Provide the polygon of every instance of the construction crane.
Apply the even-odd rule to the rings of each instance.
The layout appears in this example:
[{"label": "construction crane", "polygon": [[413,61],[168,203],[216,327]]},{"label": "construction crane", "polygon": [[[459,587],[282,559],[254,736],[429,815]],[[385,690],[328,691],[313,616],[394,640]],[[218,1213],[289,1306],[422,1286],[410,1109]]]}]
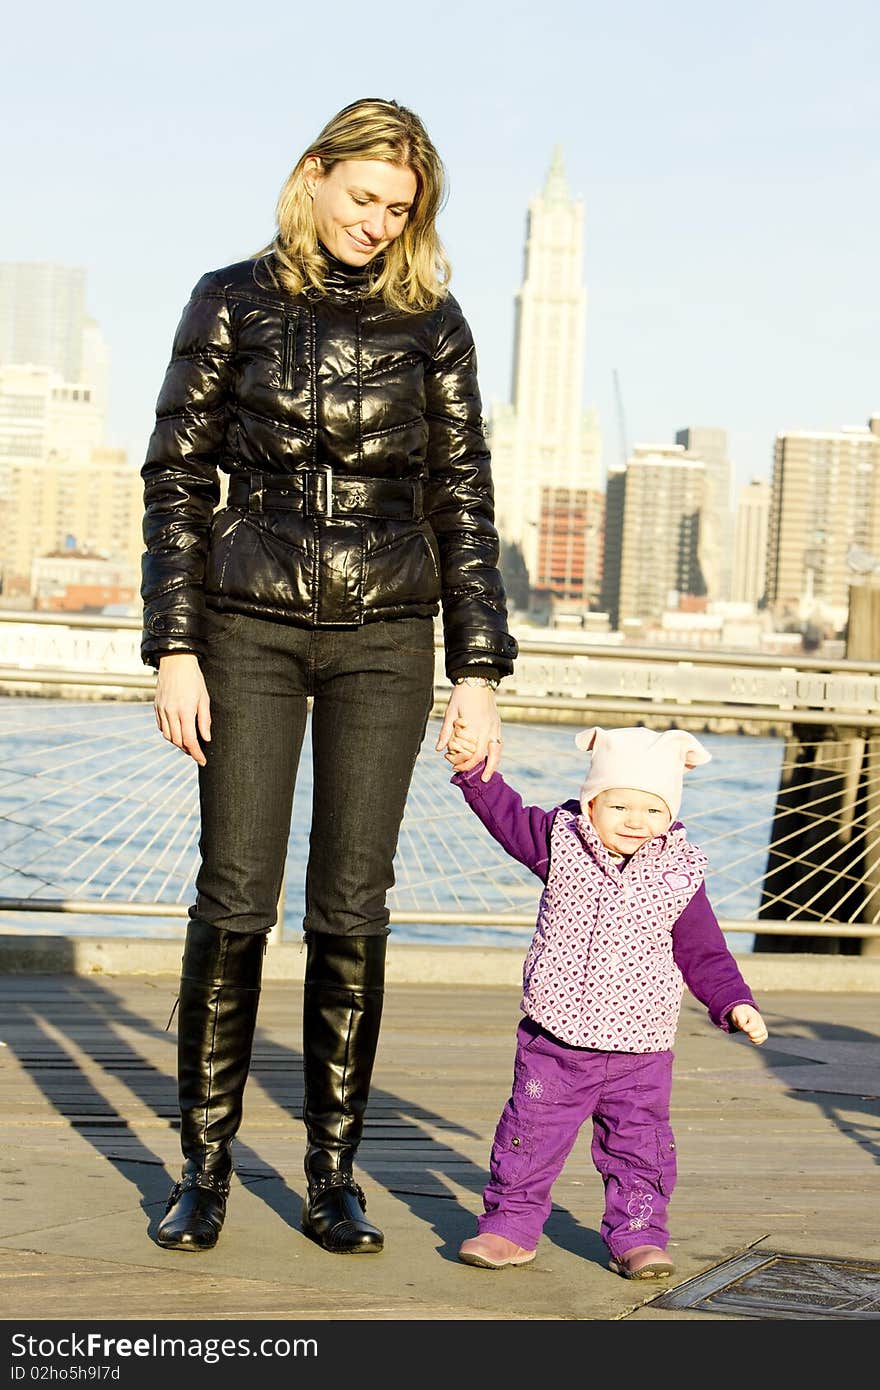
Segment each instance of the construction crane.
[{"label": "construction crane", "polygon": [[612,370],[617,416],[621,466],[625,467],[628,459],[628,447],[625,414],[618,372],[616,368]]}]

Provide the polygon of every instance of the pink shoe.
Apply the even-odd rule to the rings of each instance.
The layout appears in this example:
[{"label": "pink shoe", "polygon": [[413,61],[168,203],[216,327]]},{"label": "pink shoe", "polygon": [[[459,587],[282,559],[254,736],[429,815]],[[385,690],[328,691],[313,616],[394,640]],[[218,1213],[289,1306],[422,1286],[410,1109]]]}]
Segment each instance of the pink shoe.
[{"label": "pink shoe", "polygon": [[609,1269],[627,1279],[658,1279],[670,1276],[674,1271],[674,1265],[670,1258],[659,1247],[648,1245],[633,1248],[620,1257],[611,1257]]},{"label": "pink shoe", "polygon": [[491,1233],[485,1233],[464,1241],[459,1249],[459,1259],[469,1265],[496,1270],[511,1265],[523,1265],[535,1259],[536,1250],[529,1251],[502,1236]]}]

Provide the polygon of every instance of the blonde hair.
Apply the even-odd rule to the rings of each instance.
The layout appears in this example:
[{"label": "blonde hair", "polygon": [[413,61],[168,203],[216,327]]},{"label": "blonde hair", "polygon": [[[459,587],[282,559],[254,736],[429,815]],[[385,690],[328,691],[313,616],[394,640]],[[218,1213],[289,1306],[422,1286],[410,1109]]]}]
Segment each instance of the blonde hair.
[{"label": "blonde hair", "polygon": [[349,104],[332,117],[298,161],[281,190],[276,207],[276,236],[259,254],[278,282],[294,295],[310,287],[323,293],[326,262],[320,251],[310,199],[304,181],[304,163],[311,155],[320,158],[325,173],[344,160],[382,160],[413,171],[417,182],[416,195],[404,229],[379,259],[369,293],[398,309],[414,312],[433,307],[445,296],[451,269],[436,230],[436,219],[445,199],[445,168],[419,117],[394,101],[368,97]]}]

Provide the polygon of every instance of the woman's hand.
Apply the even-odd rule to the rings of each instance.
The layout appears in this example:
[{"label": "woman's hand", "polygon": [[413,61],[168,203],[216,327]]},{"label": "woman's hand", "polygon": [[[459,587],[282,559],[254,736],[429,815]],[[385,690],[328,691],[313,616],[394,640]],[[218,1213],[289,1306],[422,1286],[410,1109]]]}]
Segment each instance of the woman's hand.
[{"label": "woman's hand", "polygon": [[[485,757],[486,765],[481,775],[481,781],[488,781],[497,769],[501,758],[502,745],[500,717],[497,710],[494,691],[489,687],[454,685],[446,710],[436,746],[437,751],[445,752],[456,773],[472,770]],[[466,740],[462,741],[465,727],[467,731]]]},{"label": "woman's hand", "polygon": [[154,703],[157,725],[163,737],[186,753],[202,766],[207,763],[201,744],[210,742],[211,732],[210,699],[196,655],[187,653],[166,654],[160,658]]}]

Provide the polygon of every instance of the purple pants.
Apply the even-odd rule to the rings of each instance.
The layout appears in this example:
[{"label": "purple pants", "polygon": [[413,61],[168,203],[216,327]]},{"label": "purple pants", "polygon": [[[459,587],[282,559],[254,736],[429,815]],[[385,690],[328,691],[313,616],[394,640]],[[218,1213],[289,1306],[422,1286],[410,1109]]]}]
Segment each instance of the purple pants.
[{"label": "purple pants", "polygon": [[592,1160],[604,1182],[605,1206],[600,1232],[613,1257],[621,1257],[636,1245],[667,1246],[666,1209],[676,1181],[675,1141],[669,1122],[673,1053],[669,1051],[638,1054],[580,1049],[560,1042],[527,1017],[518,1025],[513,1090],[497,1125],[490,1161],[491,1178],[483,1193],[484,1213],[479,1219],[479,1231],[499,1234],[530,1250],[534,1250],[551,1210],[551,1190],[587,1118],[592,1118]]}]

